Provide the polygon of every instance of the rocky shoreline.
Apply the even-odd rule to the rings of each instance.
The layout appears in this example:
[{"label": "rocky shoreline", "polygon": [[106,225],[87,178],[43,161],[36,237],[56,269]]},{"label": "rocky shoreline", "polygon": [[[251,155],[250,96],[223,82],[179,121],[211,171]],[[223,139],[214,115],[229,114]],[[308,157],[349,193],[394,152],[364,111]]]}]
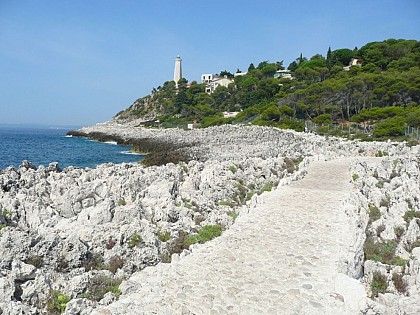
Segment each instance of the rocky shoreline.
[{"label": "rocky shoreline", "polygon": [[[396,161],[400,175],[388,180],[391,184],[399,179],[400,187],[410,187],[417,182],[417,189],[398,191],[390,197],[390,202],[409,199],[414,212],[419,212],[419,147],[409,147],[402,143],[380,142],[352,142],[337,138],[329,138],[266,127],[246,126],[223,126],[187,131],[179,129],[147,129],[111,123],[83,128],[69,134],[131,145],[136,151],[149,153],[144,165],[134,163],[104,164],[94,169],[69,167],[62,170],[56,164],[36,169],[26,161],[18,169],[10,168],[0,171],[0,249],[3,254],[0,260],[0,314],[58,314],[65,310],[65,314],[89,314],[99,305],[106,305],[116,300],[121,293],[118,287],[121,282],[147,266],[170,262],[172,258],[187,255],[198,232],[206,227],[224,230],[229,228],[238,216],[244,215],[258,203],[261,193],[281,186],[304,175],[305,165],[314,159],[333,159],[344,156],[351,157],[389,155],[388,160]],[[354,209],[363,207],[362,214],[349,212],[354,221],[362,220],[355,242],[359,248],[352,256],[359,260],[365,238],[360,228],[368,225],[367,212],[372,202],[375,206],[379,199],[370,195],[372,171],[356,164],[354,172],[359,177],[353,181],[362,192]],[[413,238],[418,237],[419,219],[414,218],[400,237],[403,242],[413,244]],[[407,280],[410,285],[410,295],[418,295],[416,262],[409,260],[411,273]],[[384,221],[385,228],[379,236],[390,239],[395,224]],[[378,177],[387,182],[388,166],[377,169]],[[388,189],[382,193],[387,196],[396,189],[394,184],[382,186]],[[380,208],[383,220],[387,218],[388,209]],[[375,229],[378,223],[374,222],[369,229]],[[398,215],[405,215],[399,207]],[[402,252],[403,259],[410,255]],[[393,274],[388,273],[389,281]],[[411,251],[415,256],[417,249]],[[374,201],[362,201],[369,198]]]}]

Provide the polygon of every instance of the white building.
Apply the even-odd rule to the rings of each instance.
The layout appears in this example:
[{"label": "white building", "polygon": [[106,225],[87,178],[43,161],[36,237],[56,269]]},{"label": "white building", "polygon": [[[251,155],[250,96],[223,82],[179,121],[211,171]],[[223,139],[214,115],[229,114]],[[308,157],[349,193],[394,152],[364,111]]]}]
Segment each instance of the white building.
[{"label": "white building", "polygon": [[352,58],[350,61],[348,66],[343,67],[344,72],[345,71],[349,71],[351,66],[356,66],[361,67],[362,65],[363,60],[362,59]]},{"label": "white building", "polygon": [[233,80],[228,78],[227,76],[221,77],[216,75],[210,74],[202,74],[201,79],[202,79],[202,83],[206,83],[206,89],[205,91],[210,94],[213,93],[218,86],[222,86],[226,87],[230,84],[234,82]]},{"label": "white building", "polygon": [[178,55],[175,60],[174,75],[174,81],[176,85],[177,88],[178,86],[178,82],[182,77],[182,64],[181,66],[182,60],[179,55]]},{"label": "white building", "polygon": [[277,70],[275,74],[274,73],[274,78],[282,78],[293,79],[292,74],[291,76],[291,71],[286,69],[282,70]]}]

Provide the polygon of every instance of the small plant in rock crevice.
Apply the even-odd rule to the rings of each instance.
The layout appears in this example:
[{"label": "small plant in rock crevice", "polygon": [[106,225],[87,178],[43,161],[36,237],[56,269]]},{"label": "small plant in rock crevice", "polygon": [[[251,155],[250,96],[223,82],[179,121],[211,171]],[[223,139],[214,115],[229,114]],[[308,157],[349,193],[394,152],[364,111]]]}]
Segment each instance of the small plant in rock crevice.
[{"label": "small plant in rock crevice", "polygon": [[388,285],[387,284],[387,277],[379,272],[377,271],[373,273],[373,276],[371,284],[372,297],[378,297],[378,294],[381,293],[385,293],[387,289]]},{"label": "small plant in rock crevice", "polygon": [[238,215],[235,211],[231,211],[227,212],[228,217],[229,215],[233,220],[237,220],[235,219],[239,216]]},{"label": "small plant in rock crevice", "polygon": [[387,197],[383,199],[380,202],[380,206],[383,207],[389,208],[390,204],[390,200],[389,197]]},{"label": "small plant in rock crevice", "polygon": [[374,242],[373,237],[368,237],[365,242],[364,247],[365,260],[371,260],[380,262],[384,264],[393,265],[397,265],[402,266],[405,264],[405,260],[395,255],[397,244],[394,240],[390,240],[385,242],[379,243]]},{"label": "small plant in rock crevice", "polygon": [[142,240],[141,236],[138,234],[136,233],[132,235],[128,243],[128,247],[131,249],[137,246]]},{"label": "small plant in rock crevice", "polygon": [[116,245],[117,241],[118,240],[116,240],[111,237],[110,237],[107,242],[106,245],[106,249],[110,250],[111,249]]},{"label": "small plant in rock crevice", "polygon": [[386,229],[384,224],[379,225],[376,229],[376,233],[378,237],[379,237],[382,232],[386,230],[384,229]]},{"label": "small plant in rock crevice", "polygon": [[407,282],[403,279],[403,274],[395,273],[392,274],[392,279],[394,286],[398,292],[402,294],[406,294],[408,286]]},{"label": "small plant in rock crevice", "polygon": [[411,210],[407,210],[409,211],[405,212],[404,217],[403,217],[406,222],[408,223],[414,218],[420,218],[420,211]]},{"label": "small plant in rock crevice", "polygon": [[37,268],[43,267],[44,261],[42,256],[35,255],[28,257],[25,261],[25,263],[30,264]]},{"label": "small plant in rock crevice", "polygon": [[125,199],[122,198],[118,200],[117,203],[118,206],[125,206],[126,204],[126,203]]},{"label": "small plant in rock crevice", "polygon": [[218,203],[218,205],[223,206],[228,206],[232,208],[236,206],[236,203],[230,201],[224,200],[220,200]]},{"label": "small plant in rock crevice", "polygon": [[65,311],[67,304],[70,300],[68,296],[54,289],[51,293],[49,299],[48,297],[46,308],[49,314],[55,315],[56,314],[61,314]]},{"label": "small plant in rock crevice", "polygon": [[167,242],[171,237],[171,233],[166,231],[164,232],[159,231],[157,234],[158,238],[161,242]]},{"label": "small plant in rock crevice", "polygon": [[118,269],[122,268],[124,264],[124,260],[118,255],[114,255],[116,256],[111,257],[107,265],[105,266],[107,270],[114,274],[116,273]]},{"label": "small plant in rock crevice", "polygon": [[369,223],[371,223],[376,221],[381,217],[381,213],[378,207],[372,205],[370,206],[369,207]]},{"label": "small plant in rock crevice", "polygon": [[201,230],[199,231],[197,235],[190,235],[188,236],[186,241],[188,245],[191,245],[197,243],[204,243],[213,239],[221,235],[222,231],[221,226],[219,225],[205,225],[207,226],[203,226]]},{"label": "small plant in rock crevice", "polygon": [[237,171],[237,169],[235,165],[231,165],[230,167],[229,165],[229,171],[233,173],[234,175]]},{"label": "small plant in rock crevice", "polygon": [[97,275],[92,278],[88,283],[87,292],[85,292],[90,298],[90,299],[95,301],[99,301],[103,298],[106,293],[111,292],[118,298],[121,294],[121,290],[119,288],[120,283],[121,285],[122,279],[118,278],[115,279],[111,277],[102,275]]},{"label": "small plant in rock crevice", "polygon": [[400,240],[403,235],[405,230],[403,226],[396,226],[398,227],[394,227],[394,232],[396,236],[398,242]]}]

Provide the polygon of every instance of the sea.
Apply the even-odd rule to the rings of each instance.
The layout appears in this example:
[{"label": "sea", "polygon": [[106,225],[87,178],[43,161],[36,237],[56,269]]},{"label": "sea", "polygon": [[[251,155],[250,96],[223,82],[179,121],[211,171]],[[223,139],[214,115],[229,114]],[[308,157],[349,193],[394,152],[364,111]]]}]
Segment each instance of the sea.
[{"label": "sea", "polygon": [[104,143],[99,142],[85,138],[66,136],[66,133],[72,129],[59,127],[20,127],[0,126],[0,170],[10,166],[19,167],[25,159],[37,167],[41,165],[48,167],[49,163],[54,162],[58,162],[60,168],[71,166],[82,168],[88,167],[93,169],[99,164],[113,162],[111,163],[138,162],[145,156],[131,152],[132,147],[118,145],[114,142]]}]

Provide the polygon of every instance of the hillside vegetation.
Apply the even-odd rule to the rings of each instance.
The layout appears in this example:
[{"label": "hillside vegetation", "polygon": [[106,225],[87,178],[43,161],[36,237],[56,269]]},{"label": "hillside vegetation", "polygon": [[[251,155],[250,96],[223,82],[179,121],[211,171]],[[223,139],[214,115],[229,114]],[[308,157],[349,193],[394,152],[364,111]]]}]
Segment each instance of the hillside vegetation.
[{"label": "hillside vegetation", "polygon": [[[173,81],[169,81],[154,89],[150,95],[139,99],[127,109],[117,114],[115,118],[119,120],[131,120],[140,118],[146,120],[159,120],[162,127],[174,127],[196,122],[202,127],[225,124],[240,123],[250,123],[260,125],[267,125],[304,131],[306,121],[320,125],[333,124],[358,124],[367,126],[374,138],[402,137],[407,126],[420,128],[420,41],[389,39],[381,42],[371,42],[360,48],[328,50],[325,57],[319,53],[309,58],[301,55],[288,66],[294,79],[274,78],[275,71],[285,69],[283,61],[277,62],[262,61],[256,67],[251,63],[245,76],[236,76],[228,87],[218,86],[212,95],[205,92],[206,85],[181,79],[177,90]],[[361,59],[361,66],[352,66],[348,71],[342,70],[354,58]],[[234,118],[223,118],[223,111],[241,112]],[[234,78],[231,73],[224,70],[221,74]]]}]

